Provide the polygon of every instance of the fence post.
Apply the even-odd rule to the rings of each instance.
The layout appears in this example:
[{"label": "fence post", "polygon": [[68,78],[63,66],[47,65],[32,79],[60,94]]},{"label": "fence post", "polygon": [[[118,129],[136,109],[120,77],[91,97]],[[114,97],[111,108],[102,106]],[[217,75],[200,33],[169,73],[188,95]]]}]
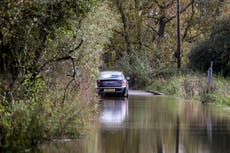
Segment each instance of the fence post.
[{"label": "fence post", "polygon": [[208,71],[208,93],[210,91],[211,83],[212,83],[213,69],[213,62],[212,60],[209,68]]}]

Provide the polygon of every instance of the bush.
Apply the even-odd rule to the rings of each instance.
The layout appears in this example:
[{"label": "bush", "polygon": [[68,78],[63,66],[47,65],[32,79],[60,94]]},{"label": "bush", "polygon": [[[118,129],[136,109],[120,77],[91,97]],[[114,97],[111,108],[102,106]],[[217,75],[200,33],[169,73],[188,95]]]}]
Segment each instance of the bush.
[{"label": "bush", "polygon": [[148,90],[158,91],[163,93],[167,95],[172,95],[183,96],[182,90],[181,86],[183,81],[181,77],[173,76],[168,79],[162,78],[158,79],[154,79],[154,80],[151,85],[147,87],[147,91]]},{"label": "bush", "polygon": [[188,99],[195,99],[201,101],[199,102],[208,103],[213,103],[217,104],[230,106],[230,84],[229,79],[214,76],[212,85],[208,86],[207,82],[207,78],[201,75],[197,74],[188,75],[179,75],[181,76],[176,75],[169,78],[160,78],[154,79],[153,83],[149,86],[148,85],[147,90],[158,91],[163,93],[167,95],[174,95]]},{"label": "bush", "polygon": [[147,85],[150,81],[151,67],[149,62],[147,58],[135,55],[131,56],[125,56],[121,58],[121,59],[117,61],[116,65],[107,69],[113,69],[121,71],[123,71],[126,76],[130,76],[131,77],[130,84],[133,87],[131,88],[143,87]]},{"label": "bush", "polygon": [[192,49],[190,55],[189,54],[190,65],[193,69],[203,71],[203,72],[207,71],[210,65],[210,62],[213,61],[214,63],[214,72],[224,74],[222,75],[226,76],[230,74],[230,17],[226,17],[216,23],[215,24],[212,28],[212,32],[211,33],[210,38],[202,42],[198,43],[196,47]]},{"label": "bush", "polygon": [[[89,120],[91,115],[95,108],[86,104],[82,102],[80,103],[75,95],[77,93],[69,93],[68,100],[65,104],[62,101],[63,96],[57,96],[63,94],[51,92],[49,96],[44,96],[39,99],[36,96],[34,99],[19,101],[12,105],[4,106],[0,105],[0,151],[8,153],[15,152],[22,152],[29,151],[33,152],[32,149],[37,147],[37,146],[45,141],[56,139],[69,138],[78,138],[85,132],[87,124]],[[53,94],[55,94],[55,98],[53,98]]]},{"label": "bush", "polygon": [[[0,45],[0,145],[0,152],[24,152],[41,143],[45,140],[49,140],[61,138],[78,138],[83,131],[86,130],[86,124],[92,116],[95,109],[96,95],[94,89],[95,80],[100,62],[100,56],[104,50],[104,45],[108,43],[113,27],[118,24],[117,20],[108,3],[101,3],[101,1],[93,0],[80,1],[75,0],[67,1],[59,1],[53,0],[45,2],[42,0],[37,1],[26,1],[22,3],[11,1],[4,2],[0,10],[7,21],[0,30],[0,36],[4,36]],[[18,16],[13,20],[7,20],[16,14]],[[6,5],[7,11],[1,11]],[[53,7],[52,12],[46,11]],[[93,8],[90,12],[89,8]],[[35,18],[33,14],[37,14]],[[17,25],[19,22],[21,26]]]}]

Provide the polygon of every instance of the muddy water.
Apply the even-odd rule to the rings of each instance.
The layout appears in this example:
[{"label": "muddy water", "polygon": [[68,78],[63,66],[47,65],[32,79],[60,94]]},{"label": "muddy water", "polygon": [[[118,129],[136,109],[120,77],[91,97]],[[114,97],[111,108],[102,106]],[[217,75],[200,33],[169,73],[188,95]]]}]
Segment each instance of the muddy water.
[{"label": "muddy water", "polygon": [[226,112],[221,108],[210,105],[203,105],[195,102],[185,101],[175,98],[164,96],[152,96],[146,93],[133,91],[127,100],[127,98],[113,98],[111,97],[101,100],[101,111],[97,123],[91,127],[91,130],[87,137],[82,140],[54,142],[41,146],[41,153],[230,153],[230,119]]}]

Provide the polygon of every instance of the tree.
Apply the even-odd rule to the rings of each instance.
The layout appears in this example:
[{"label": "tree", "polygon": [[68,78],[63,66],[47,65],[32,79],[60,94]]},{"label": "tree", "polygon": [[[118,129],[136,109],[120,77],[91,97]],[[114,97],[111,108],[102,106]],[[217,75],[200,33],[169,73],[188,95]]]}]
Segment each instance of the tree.
[{"label": "tree", "polygon": [[[165,0],[155,0],[151,1],[143,0],[134,0],[130,1],[126,0],[122,1],[118,0],[113,1],[120,16],[120,21],[123,26],[114,30],[114,36],[110,45],[107,50],[112,52],[114,58],[107,61],[111,61],[109,62],[119,59],[123,56],[130,55],[138,53],[142,54],[147,50],[152,52],[154,47],[160,43],[163,45],[170,45],[168,44],[164,44],[166,40],[172,42],[176,37],[176,31],[175,33],[176,25],[176,4],[174,0],[169,1]],[[211,0],[207,3],[197,0],[185,0],[181,2],[181,8],[180,12],[181,16],[181,27],[182,49],[182,62],[185,62],[185,56],[189,51],[192,43],[197,41],[197,39],[203,39],[206,35],[209,28],[209,25],[215,21],[217,17],[222,15],[226,12],[220,12],[216,11],[217,9],[221,10],[225,6],[218,0]],[[202,10],[206,10],[212,12],[202,16]],[[175,51],[174,47],[171,47],[173,51],[170,51],[171,57]],[[107,52],[106,57],[110,57]],[[167,59],[171,61],[174,59]]]},{"label": "tree", "polygon": [[10,1],[6,0],[0,7],[0,20],[5,22],[0,22],[0,117],[0,152],[18,152],[30,149],[47,140],[55,138],[66,137],[77,138],[82,131],[86,122],[90,120],[96,107],[94,105],[96,101],[94,87],[98,69],[101,64],[101,54],[103,53],[105,44],[109,43],[113,27],[118,25],[117,16],[111,8],[108,2],[101,3],[95,0],[89,1],[68,0],[64,1],[51,0],[47,1],[42,0]]},{"label": "tree", "polygon": [[[23,1],[10,1],[4,0],[0,6],[0,62],[1,88],[9,92],[12,92],[20,87],[21,95],[25,94],[29,91],[25,88],[22,92],[23,87],[21,85],[27,79],[32,82],[31,87],[40,74],[40,73],[47,64],[54,62],[66,60],[72,60],[71,54],[76,50],[80,48],[83,43],[83,39],[76,37],[79,33],[78,31],[81,24],[81,20],[85,17],[90,10],[97,5],[97,1],[93,0],[79,1],[75,0],[61,1],[52,0],[48,1],[39,0],[35,1],[34,0],[30,1],[25,0]],[[61,41],[60,37],[64,37],[69,40],[68,46],[60,47],[61,42],[64,43],[63,38]]]},{"label": "tree", "polygon": [[203,71],[207,71],[210,65],[210,62],[213,61],[214,65],[214,72],[218,73],[222,73],[224,76],[228,76],[230,73],[230,24],[230,20],[229,16],[217,21],[212,28],[211,33],[209,38],[201,42],[195,47],[191,50],[191,52],[189,56],[190,61],[190,65],[193,69]]},{"label": "tree", "polygon": [[[151,72],[147,72],[151,75],[157,71],[156,69],[162,70],[162,68],[167,66],[172,65],[173,57],[175,50],[175,45],[176,41],[173,39],[176,35],[175,30],[176,9],[176,5],[174,1],[160,1],[156,0],[152,1],[140,0],[126,1],[114,0],[115,5],[117,10],[120,15],[120,20],[123,26],[119,27],[114,30],[114,35],[110,45],[108,45],[106,54],[105,55],[105,60],[108,65],[118,67],[115,63],[120,63],[119,60],[122,60],[123,56],[127,61],[128,59],[130,65],[134,64],[136,58],[135,56],[139,57],[148,63],[149,63],[153,70]],[[181,13],[185,13],[189,9],[194,6],[194,0],[189,1],[183,1],[182,6]],[[127,59],[127,54],[131,58]]]}]

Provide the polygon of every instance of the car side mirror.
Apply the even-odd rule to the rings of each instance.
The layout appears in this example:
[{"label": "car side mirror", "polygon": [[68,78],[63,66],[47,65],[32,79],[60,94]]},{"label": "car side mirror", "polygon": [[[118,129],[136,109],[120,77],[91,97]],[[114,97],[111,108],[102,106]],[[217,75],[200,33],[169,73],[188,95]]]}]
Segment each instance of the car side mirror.
[{"label": "car side mirror", "polygon": [[126,77],[126,80],[129,81],[130,79],[130,77]]}]

